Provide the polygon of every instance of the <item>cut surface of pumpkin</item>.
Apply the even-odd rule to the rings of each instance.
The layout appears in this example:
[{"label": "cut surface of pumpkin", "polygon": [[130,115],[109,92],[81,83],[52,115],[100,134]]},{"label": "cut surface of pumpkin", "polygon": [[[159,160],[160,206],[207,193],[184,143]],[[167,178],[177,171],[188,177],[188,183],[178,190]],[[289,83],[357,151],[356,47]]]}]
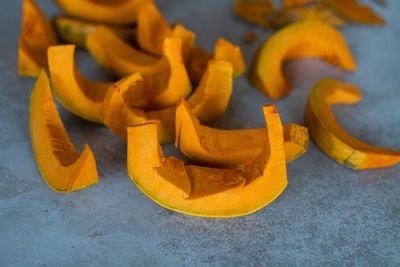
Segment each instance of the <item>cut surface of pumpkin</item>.
[{"label": "cut surface of pumpkin", "polygon": [[283,133],[279,115],[274,106],[263,106],[267,126],[266,130],[265,147],[257,158],[240,169],[221,169],[205,167],[201,167],[194,165],[185,166],[183,162],[173,157],[165,157],[162,152],[158,141],[156,124],[152,123],[128,127],[128,173],[132,180],[143,193],[159,204],[169,209],[186,214],[208,217],[232,217],[250,214],[264,207],[274,200],[284,189],[287,185],[286,166],[283,144]]},{"label": "cut surface of pumpkin", "polygon": [[[175,144],[181,151],[184,155],[198,163],[214,166],[234,168],[244,164],[253,160],[260,154],[264,146],[266,135],[265,129],[226,130],[222,130],[208,127],[200,124],[199,120],[195,116],[186,102],[183,99],[177,106],[175,127]],[[293,124],[288,124],[283,127],[284,131],[284,147],[287,162],[293,160],[305,152],[308,146],[309,138],[307,128]]]},{"label": "cut surface of pumpkin", "polygon": [[[74,44],[82,48],[86,48],[86,39],[88,35],[102,25],[101,23],[92,22],[73,18],[69,17],[59,16],[55,16],[52,20],[53,24],[58,35],[63,41],[69,44]],[[131,27],[103,26],[109,29],[115,33],[119,37],[126,42],[132,45],[137,45],[136,40],[136,28]]]},{"label": "cut surface of pumpkin", "polygon": [[113,84],[111,83],[93,82],[86,79],[79,71],[75,63],[74,57],[75,45],[59,45],[57,46],[53,46],[48,49],[49,70],[53,87],[53,91],[58,100],[69,110],[76,115],[90,121],[98,123],[102,123],[102,119],[100,113],[104,98],[108,89]]},{"label": "cut surface of pumpkin", "polygon": [[23,4],[22,25],[21,34],[19,38],[19,47],[18,74],[22,76],[29,76],[38,77],[42,67],[47,70],[47,58],[46,53],[49,46],[57,44],[57,39],[50,23],[44,14],[33,0],[24,0]]},{"label": "cut surface of pumpkin", "polygon": [[64,12],[73,17],[96,22],[113,24],[118,25],[127,25],[134,24],[136,21],[138,12],[142,5],[152,0],[127,0],[121,1],[89,0],[54,0]]},{"label": "cut surface of pumpkin", "polygon": [[38,167],[41,174],[46,183],[54,190],[61,193],[69,192],[87,187],[98,182],[98,175],[94,156],[88,145],[85,145],[83,152],[80,156],[75,149],[64,127],[59,115],[51,93],[50,84],[46,74],[44,70],[42,70],[32,93],[30,108],[30,129],[33,149]]},{"label": "cut surface of pumpkin", "polygon": [[[176,106],[174,105],[163,109],[147,111],[130,107],[125,101],[124,95],[131,90],[135,90],[135,86],[143,81],[140,74],[136,73],[125,78],[114,84],[111,90],[109,90],[105,98],[101,112],[104,123],[112,132],[123,138],[126,138],[126,127],[147,122],[157,122],[158,135],[160,143],[173,143],[175,134],[175,116]],[[188,101],[195,115],[204,123],[213,121],[224,113],[227,107],[232,91],[232,67],[230,62],[217,60],[219,61],[210,61],[206,73],[194,94],[189,97]]]},{"label": "cut surface of pumpkin", "polygon": [[262,45],[254,59],[250,75],[250,80],[252,84],[273,99],[277,99],[287,94],[291,89],[282,72],[282,65],[287,61],[303,57],[322,57],[327,63],[335,64],[342,69],[352,71],[356,70],[356,64],[351,54],[341,33],[330,26],[323,23],[312,21],[305,21],[289,25],[274,34]]},{"label": "cut surface of pumpkin", "polygon": [[344,130],[336,120],[330,108],[330,104],[343,103],[351,103],[358,102],[362,97],[360,92],[357,86],[347,83],[330,79],[323,79],[315,84],[310,93],[307,106],[306,117],[307,126],[309,126],[310,136],[320,149],[333,159],[349,168],[356,169],[381,168],[394,165],[400,162],[400,153],[391,149],[376,147],[365,143],[357,139]]}]

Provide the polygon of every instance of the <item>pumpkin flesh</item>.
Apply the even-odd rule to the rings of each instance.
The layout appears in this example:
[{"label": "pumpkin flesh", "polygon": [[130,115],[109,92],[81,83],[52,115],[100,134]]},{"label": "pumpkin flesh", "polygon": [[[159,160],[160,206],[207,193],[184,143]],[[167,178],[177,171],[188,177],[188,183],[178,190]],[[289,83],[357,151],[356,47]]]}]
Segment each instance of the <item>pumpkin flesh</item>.
[{"label": "pumpkin flesh", "polygon": [[77,18],[101,23],[105,23],[119,25],[127,25],[134,24],[136,21],[138,12],[141,7],[144,4],[152,0],[127,0],[121,1],[89,0],[54,0],[64,12],[73,17]]},{"label": "pumpkin flesh", "polygon": [[22,25],[21,34],[19,38],[19,51],[18,70],[18,74],[22,76],[29,76],[38,77],[42,67],[47,70],[47,58],[46,53],[49,46],[57,44],[57,40],[54,32],[49,22],[44,14],[33,0],[24,0],[23,4]]},{"label": "pumpkin flesh", "polygon": [[48,49],[49,70],[54,93],[58,100],[69,110],[76,115],[90,121],[98,123],[102,123],[102,119],[100,115],[100,111],[103,101],[108,89],[113,83],[109,83],[93,82],[86,79],[79,71],[75,63],[74,57],[75,45],[61,45],[57,46],[53,46]]},{"label": "pumpkin flesh", "polygon": [[321,150],[325,152],[328,156],[347,167],[354,169],[360,169],[377,168],[391,166],[400,162],[400,153],[394,150],[376,147],[365,143],[353,137],[344,129],[339,124],[335,119],[330,107],[331,104],[342,103],[353,103],[361,100],[362,96],[357,86],[331,79],[323,79],[314,85],[310,92],[306,114],[306,121],[310,132],[310,136]]},{"label": "pumpkin flesh", "polygon": [[62,123],[52,96],[49,81],[44,70],[42,70],[37,81],[31,97],[30,112],[30,129],[33,149],[39,170],[46,183],[54,190],[62,193],[69,192],[87,187],[98,182],[98,177],[95,159],[88,145],[85,145],[84,149],[81,155],[77,153]]},{"label": "pumpkin flesh", "polygon": [[[139,125],[128,128],[128,173],[134,183],[148,196],[160,205],[175,211],[192,215],[210,217],[231,217],[249,214],[258,210],[269,204],[283,191],[287,184],[285,156],[284,157],[282,125],[275,108],[271,106],[265,106],[264,110],[267,126],[265,144],[265,148],[254,161],[244,166],[241,170],[219,169],[195,166],[184,166],[182,162],[172,157],[164,157],[158,142],[156,124]],[[175,174],[175,178],[180,179],[180,182],[170,182],[170,177],[165,177],[164,172],[159,172],[159,168],[166,165],[170,167],[172,173],[179,172],[179,176]],[[187,187],[178,186],[183,184]]]},{"label": "pumpkin flesh", "polygon": [[[261,153],[265,142],[265,129],[226,130],[212,128],[202,125],[190,109],[190,106],[183,100],[177,106],[175,129],[175,144],[185,156],[199,163],[213,166],[234,168],[244,164],[253,160]],[[293,124],[288,124],[283,127],[284,137],[284,148],[287,162],[293,160],[305,152],[308,145],[309,137],[306,128]]]},{"label": "pumpkin flesh", "polygon": [[326,62],[338,65],[340,68],[351,71],[356,70],[356,64],[341,34],[337,30],[326,24],[314,21],[305,21],[292,24],[285,27],[270,37],[262,46],[254,58],[250,76],[250,80],[254,85],[273,99],[277,99],[287,94],[291,89],[282,72],[282,64],[287,61],[303,57],[322,57]]}]

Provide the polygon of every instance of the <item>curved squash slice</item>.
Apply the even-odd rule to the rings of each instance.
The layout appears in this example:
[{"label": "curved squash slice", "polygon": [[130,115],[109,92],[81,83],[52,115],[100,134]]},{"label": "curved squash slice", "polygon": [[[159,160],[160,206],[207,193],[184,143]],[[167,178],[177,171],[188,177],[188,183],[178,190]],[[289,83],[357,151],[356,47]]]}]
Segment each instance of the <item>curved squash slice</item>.
[{"label": "curved squash slice", "polygon": [[183,162],[173,157],[165,157],[158,142],[157,131],[157,126],[153,123],[135,126],[128,128],[128,173],[132,180],[146,195],[159,204],[169,209],[186,214],[209,217],[232,217],[250,214],[264,207],[274,200],[284,189],[287,183],[286,167],[283,144],[283,133],[279,115],[274,106],[263,106],[267,126],[265,142],[265,148],[256,159],[239,170],[210,168],[191,165],[185,167]]},{"label": "curved squash slice", "polygon": [[155,74],[168,69],[168,61],[165,57],[160,59],[154,57],[144,53],[141,51],[131,46],[118,37],[115,33],[105,27],[101,26],[88,35],[86,41],[86,47],[98,63],[102,67],[111,74],[119,78],[121,78],[133,73],[139,72],[144,76]]},{"label": "curved squash slice", "polygon": [[[160,143],[169,143],[173,142],[175,134],[175,116],[176,106],[174,105],[163,109],[150,111],[145,111],[133,108],[127,105],[124,98],[124,93],[135,89],[136,86],[142,82],[142,78],[140,74],[136,73],[125,78],[114,84],[113,88],[109,90],[104,100],[101,114],[105,125],[114,133],[123,138],[126,138],[126,127],[146,122],[157,122],[158,135]],[[203,123],[210,122],[214,120],[224,113],[228,104],[232,90],[232,67],[230,62],[222,61],[210,61],[209,65],[200,85],[189,99],[189,103],[194,113]]]},{"label": "curved squash slice", "polygon": [[262,46],[254,59],[250,76],[250,80],[254,85],[273,99],[277,99],[285,95],[291,90],[290,86],[285,79],[282,72],[282,64],[286,61],[302,57],[321,57],[330,63],[336,64],[343,69],[352,71],[356,70],[356,64],[342,36],[338,31],[326,24],[312,21],[306,21],[293,24],[285,27],[270,37]]},{"label": "curved squash slice", "polygon": [[127,25],[136,23],[137,15],[138,11],[142,5],[152,0],[119,0],[115,1],[97,0],[54,0],[60,7],[64,12],[73,17],[102,23],[106,23],[118,25]]},{"label": "curved squash slice", "polygon": [[187,30],[181,25],[177,25],[172,29],[162,15],[153,2],[149,2],[141,7],[138,14],[137,29],[137,41],[140,47],[147,52],[154,55],[159,56],[163,56],[163,42],[166,37],[176,37],[182,39],[183,55],[184,59],[186,59],[190,50],[193,45],[195,37],[195,34]]},{"label": "curved squash slice", "polygon": [[325,4],[345,18],[351,21],[356,23],[360,23],[376,25],[385,25],[385,20],[373,12],[373,11],[369,6],[359,4],[357,0],[323,0],[324,5]]},{"label": "curved squash slice", "polygon": [[192,82],[196,84],[200,81],[206,69],[209,60],[213,59],[218,60],[223,60],[231,62],[233,69],[233,76],[234,78],[243,74],[246,70],[246,66],[241,52],[240,47],[234,45],[222,38],[219,38],[216,43],[214,49],[214,55],[208,53],[201,48],[196,46],[193,47],[188,61],[187,62],[187,68],[189,76]]},{"label": "curved squash slice", "polygon": [[[103,24],[81,20],[68,17],[59,16],[55,16],[52,20],[53,24],[58,35],[63,41],[69,44],[74,44],[82,48],[86,48],[86,39],[89,34],[97,29],[97,28]],[[128,43],[132,45],[137,46],[136,39],[136,28],[128,27],[122,27],[104,26],[112,31],[123,40]]]},{"label": "curved squash slice", "polygon": [[[216,129],[201,125],[190,109],[189,104],[182,100],[177,106],[176,116],[175,145],[189,158],[199,163],[204,164],[221,167],[236,167],[253,160],[260,154],[264,146],[266,136],[265,129],[227,130]],[[294,124],[284,125],[284,145],[287,162],[295,159],[306,151],[309,139],[308,133],[306,128]]]},{"label": "curved squash slice", "polygon": [[108,83],[94,82],[87,80],[84,76],[80,74],[78,69],[75,64],[74,55],[75,45],[60,45],[58,46],[53,46],[48,49],[49,70],[53,87],[53,91],[58,100],[69,110],[76,115],[87,120],[98,123],[102,123],[102,119],[100,115],[100,111],[103,101],[108,89],[113,83]]},{"label": "curved squash slice", "polygon": [[78,154],[73,145],[65,129],[57,111],[51,92],[49,81],[44,70],[42,70],[32,93],[30,108],[30,127],[33,149],[39,170],[46,183],[54,190],[61,193],[69,192],[87,187],[98,182],[98,176],[95,159],[88,145],[85,145],[82,155]]},{"label": "curved squash slice", "polygon": [[40,74],[41,68],[47,69],[47,47],[58,43],[54,32],[49,22],[46,17],[33,0],[24,0],[23,3],[22,28],[19,40],[19,51],[18,74],[22,76],[31,76],[36,77]]},{"label": "curved squash slice", "polygon": [[310,92],[306,114],[306,120],[311,136],[314,141],[328,156],[347,167],[354,169],[360,169],[377,168],[391,166],[400,162],[400,153],[394,150],[372,146],[361,141],[353,137],[340,126],[335,119],[330,107],[331,104],[340,103],[353,103],[359,101],[362,97],[357,86],[339,81],[328,79],[323,79],[314,85]]}]

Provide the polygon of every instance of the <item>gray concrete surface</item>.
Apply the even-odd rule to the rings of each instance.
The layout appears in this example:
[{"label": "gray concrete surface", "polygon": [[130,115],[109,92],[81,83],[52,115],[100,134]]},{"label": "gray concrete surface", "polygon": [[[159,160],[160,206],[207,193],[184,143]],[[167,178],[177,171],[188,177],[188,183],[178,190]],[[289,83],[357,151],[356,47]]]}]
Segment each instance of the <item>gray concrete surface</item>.
[{"label": "gray concrete surface", "polygon": [[[20,0],[2,0],[0,4],[0,90],[0,266],[118,266],[187,265],[236,266],[280,265],[317,266],[325,265],[400,266],[400,165],[380,170],[356,171],[347,169],[331,160],[312,143],[305,155],[288,165],[288,187],[271,205],[249,216],[227,219],[198,218],[173,212],[158,205],[141,193],[130,180],[126,171],[126,143],[109,132],[103,127],[86,122],[72,115],[60,106],[60,114],[71,137],[79,152],[87,142],[94,151],[101,181],[90,188],[69,194],[59,194],[48,188],[39,174],[32,151],[29,133],[29,100],[35,79],[17,76],[17,38],[20,31],[21,9]],[[343,73],[317,59],[298,60],[285,65],[285,72],[293,86],[293,92],[281,100],[273,102],[249,84],[244,76],[234,80],[234,92],[226,114],[212,125],[222,128],[264,127],[261,104],[276,103],[284,123],[304,124],[304,113],[308,90],[316,80],[327,76],[339,78],[359,85],[365,98],[359,104],[335,106],[334,112],[338,120],[352,135],[374,145],[385,146],[400,150],[400,45],[400,1],[391,0],[387,8],[375,8],[389,21],[386,27],[351,26],[342,30],[360,67],[356,73]],[[258,47],[271,33],[234,18],[231,11],[231,1],[183,1],[160,1],[158,5],[169,22],[180,21],[197,34],[196,43],[211,51],[217,38],[221,36],[241,46],[247,63]],[[81,71],[89,78],[97,81],[110,79],[84,50],[77,52],[77,62]],[[37,0],[48,16],[61,13],[51,0]],[[241,37],[245,31],[254,31],[261,39],[252,45],[242,44]],[[164,153],[171,155],[180,155],[173,146],[165,146]]]}]

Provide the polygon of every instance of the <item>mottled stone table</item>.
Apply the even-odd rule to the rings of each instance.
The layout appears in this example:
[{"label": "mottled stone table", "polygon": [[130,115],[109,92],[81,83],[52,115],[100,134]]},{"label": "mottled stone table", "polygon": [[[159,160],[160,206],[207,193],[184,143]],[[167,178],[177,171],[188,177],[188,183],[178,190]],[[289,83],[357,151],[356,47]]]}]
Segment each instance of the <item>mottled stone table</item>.
[{"label": "mottled stone table", "polygon": [[[90,145],[97,160],[100,182],[90,188],[68,194],[57,194],[46,185],[39,174],[32,151],[29,130],[29,100],[35,79],[17,76],[17,39],[20,31],[21,1],[2,0],[0,6],[0,89],[0,266],[51,266],[188,265],[242,265],[249,266],[262,264],[279,265],[355,265],[369,266],[400,265],[400,165],[380,170],[352,171],[332,161],[311,142],[307,154],[288,165],[288,187],[272,204],[253,214],[239,218],[219,219],[192,217],[167,210],[146,197],[130,180],[126,171],[126,143],[102,127],[84,121],[70,114],[61,105],[58,109],[77,149],[81,151],[85,142]],[[342,30],[359,65],[357,73],[343,73],[317,59],[297,60],[286,65],[284,70],[293,86],[293,92],[279,101],[272,101],[249,84],[245,76],[234,80],[234,90],[228,110],[213,126],[226,129],[264,127],[261,105],[273,103],[277,106],[284,123],[304,124],[305,107],[308,91],[315,81],[326,76],[339,78],[359,85],[364,97],[363,101],[354,105],[334,106],[334,112],[338,120],[352,135],[374,145],[385,146],[400,150],[400,15],[400,1],[392,0],[387,8],[374,7],[389,21],[386,27],[351,26]],[[198,34],[196,43],[211,51],[217,38],[221,36],[242,47],[247,65],[258,47],[272,33],[237,20],[232,13],[230,0],[180,1],[159,1],[158,5],[169,22],[179,21]],[[97,81],[111,79],[97,65],[87,52],[79,50],[76,56],[78,67],[89,78]],[[36,0],[49,17],[60,12],[51,0]],[[246,46],[240,37],[247,31],[253,31],[261,37],[258,42]],[[163,148],[166,154],[179,155],[174,147],[170,145]]]}]

